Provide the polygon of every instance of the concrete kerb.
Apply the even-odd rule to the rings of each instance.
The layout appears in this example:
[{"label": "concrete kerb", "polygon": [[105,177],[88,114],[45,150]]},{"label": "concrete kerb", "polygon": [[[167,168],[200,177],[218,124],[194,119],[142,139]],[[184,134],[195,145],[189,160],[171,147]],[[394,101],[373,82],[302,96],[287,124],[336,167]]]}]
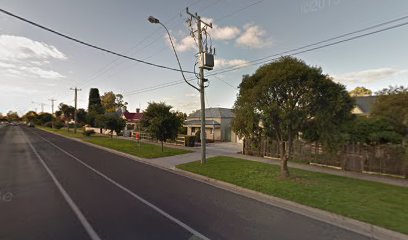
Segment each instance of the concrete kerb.
[{"label": "concrete kerb", "polygon": [[132,160],[146,164],[150,166],[156,167],[171,173],[183,176],[193,180],[201,182],[223,190],[229,191],[242,196],[273,206],[277,207],[299,214],[351,231],[355,232],[368,237],[379,240],[383,239],[392,240],[408,240],[408,235],[390,230],[371,224],[366,223],[326,211],[303,205],[290,201],[275,197],[248,189],[232,184],[193,173],[176,168],[167,168],[151,162],[146,159],[138,157],[125,153],[90,143],[74,138],[69,137],[53,132],[48,132],[50,133],[58,135],[62,137],[86,144],[90,146],[122,156]]}]

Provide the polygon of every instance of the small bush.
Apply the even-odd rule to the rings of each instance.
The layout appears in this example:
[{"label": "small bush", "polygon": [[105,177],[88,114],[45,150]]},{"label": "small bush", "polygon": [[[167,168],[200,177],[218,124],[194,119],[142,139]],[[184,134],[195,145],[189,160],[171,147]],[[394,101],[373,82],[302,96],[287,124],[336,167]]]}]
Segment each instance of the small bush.
[{"label": "small bush", "polygon": [[197,142],[201,142],[201,135],[200,137],[201,132],[199,129],[195,134],[195,141]]},{"label": "small bush", "polygon": [[52,128],[52,122],[48,122],[44,124],[45,127]]},{"label": "small bush", "polygon": [[184,141],[184,145],[187,147],[193,147],[195,146],[195,142],[196,138],[195,136],[185,136]]},{"label": "small bush", "polygon": [[59,129],[60,129],[64,127],[64,123],[61,121],[58,121],[54,122],[54,128]]},{"label": "small bush", "polygon": [[87,137],[91,136],[95,134],[95,131],[93,130],[85,130],[84,132],[83,130],[83,135],[87,136]]}]

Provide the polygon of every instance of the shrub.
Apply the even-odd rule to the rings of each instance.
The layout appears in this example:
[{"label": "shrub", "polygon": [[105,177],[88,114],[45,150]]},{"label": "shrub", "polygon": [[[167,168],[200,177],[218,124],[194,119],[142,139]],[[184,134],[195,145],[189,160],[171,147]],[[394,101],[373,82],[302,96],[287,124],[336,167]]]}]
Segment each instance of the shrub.
[{"label": "shrub", "polygon": [[87,130],[83,131],[83,135],[88,136],[88,137],[95,134],[95,131],[91,129],[92,130]]},{"label": "shrub", "polygon": [[54,122],[54,128],[59,129],[60,129],[64,127],[64,123],[61,121],[58,121]]},{"label": "shrub", "polygon": [[201,135],[200,137],[201,132],[199,129],[195,134],[195,141],[197,142],[201,142]]},{"label": "shrub", "polygon": [[45,127],[52,128],[52,122],[46,122],[44,125]]},{"label": "shrub", "polygon": [[195,142],[196,138],[195,136],[185,136],[184,141],[184,145],[187,147],[193,147],[195,146]]}]

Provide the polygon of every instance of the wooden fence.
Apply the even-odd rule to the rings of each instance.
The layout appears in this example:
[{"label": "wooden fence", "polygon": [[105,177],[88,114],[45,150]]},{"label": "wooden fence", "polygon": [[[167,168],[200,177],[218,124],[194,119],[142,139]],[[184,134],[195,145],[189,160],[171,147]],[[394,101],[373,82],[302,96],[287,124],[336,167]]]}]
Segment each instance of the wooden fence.
[{"label": "wooden fence", "polygon": [[[322,145],[314,143],[308,143],[301,141],[294,141],[291,155],[291,161],[313,164],[319,164],[341,168],[346,171],[365,172],[370,172],[395,175],[408,177],[408,148],[401,145],[393,145],[389,144],[372,146],[363,144],[347,144],[342,146],[338,151],[334,152],[326,151]],[[248,140],[244,140],[244,154],[265,157],[280,158],[280,149],[276,140],[265,139],[256,144]]]}]

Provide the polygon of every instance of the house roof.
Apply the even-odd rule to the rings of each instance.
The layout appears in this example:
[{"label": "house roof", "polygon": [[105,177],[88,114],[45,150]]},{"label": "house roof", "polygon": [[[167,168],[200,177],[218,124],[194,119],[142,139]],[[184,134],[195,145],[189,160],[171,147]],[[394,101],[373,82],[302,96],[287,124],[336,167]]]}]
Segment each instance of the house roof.
[{"label": "house roof", "polygon": [[[206,118],[234,118],[234,114],[232,111],[232,109],[224,108],[206,108],[205,111]],[[197,110],[188,116],[188,118],[200,118],[201,110]]]},{"label": "house roof", "polygon": [[365,114],[370,114],[372,110],[372,107],[377,98],[377,96],[357,96],[352,98],[355,100],[355,105]]},{"label": "house roof", "polygon": [[143,115],[143,113],[135,113],[127,112],[127,111],[123,113],[123,117],[124,116],[126,120],[131,121],[138,121],[142,119]]},{"label": "house roof", "polygon": [[[200,125],[201,123],[201,121],[199,120],[188,120],[184,121],[184,123],[185,126],[189,126]],[[216,121],[212,120],[206,120],[205,123],[205,125],[217,126],[221,124]]]}]

